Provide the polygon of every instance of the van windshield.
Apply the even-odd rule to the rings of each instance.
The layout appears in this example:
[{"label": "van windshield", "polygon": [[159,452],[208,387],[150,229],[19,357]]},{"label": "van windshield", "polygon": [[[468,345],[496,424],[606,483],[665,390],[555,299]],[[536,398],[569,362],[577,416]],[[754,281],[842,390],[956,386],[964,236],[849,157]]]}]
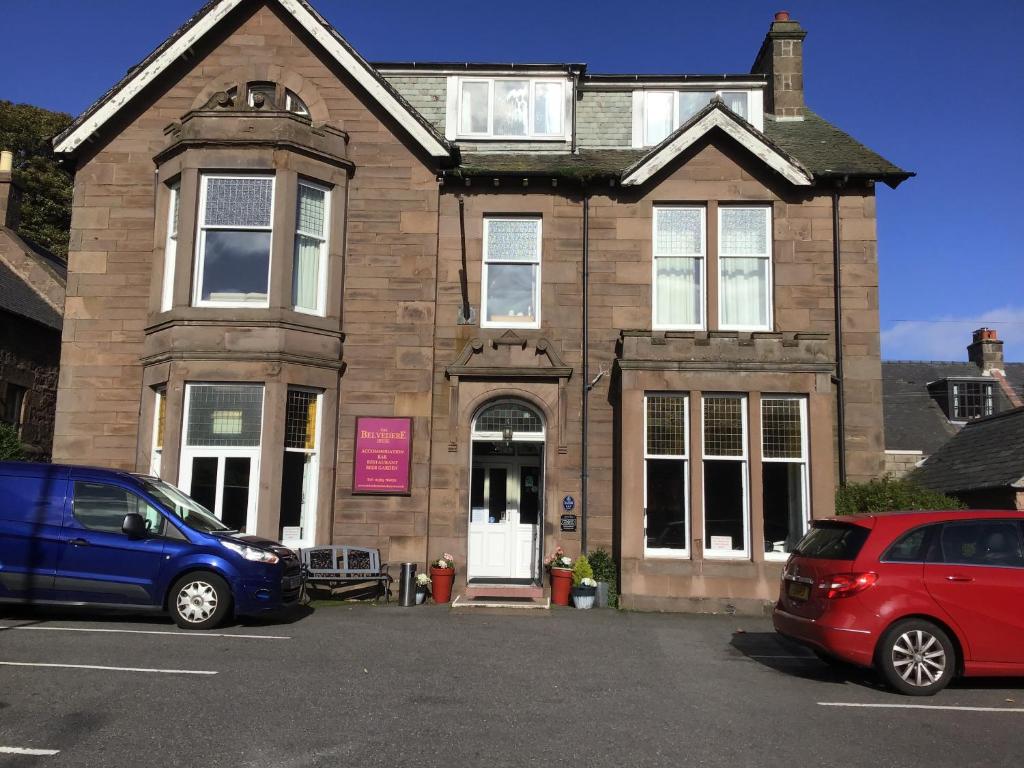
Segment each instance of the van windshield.
[{"label": "van windshield", "polygon": [[191,528],[201,532],[213,532],[230,530],[211,512],[176,488],[156,478],[144,477],[141,480],[146,490]]}]

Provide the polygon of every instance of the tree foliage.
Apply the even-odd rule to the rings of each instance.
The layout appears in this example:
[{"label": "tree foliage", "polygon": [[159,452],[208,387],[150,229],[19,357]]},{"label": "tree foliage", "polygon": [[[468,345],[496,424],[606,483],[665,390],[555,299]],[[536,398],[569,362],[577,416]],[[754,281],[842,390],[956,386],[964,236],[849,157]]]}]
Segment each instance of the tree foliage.
[{"label": "tree foliage", "polygon": [[836,513],[839,515],[900,510],[944,510],[964,508],[964,504],[958,500],[925,488],[903,479],[885,478],[864,483],[853,483],[836,490]]},{"label": "tree foliage", "polygon": [[14,179],[22,186],[21,218],[18,233],[66,259],[71,216],[72,176],[59,166],[53,152],[51,138],[66,128],[73,121],[70,115],[51,111],[28,104],[15,104],[9,101],[0,100],[0,149],[14,151]]},{"label": "tree foliage", "polygon": [[12,426],[4,422],[0,422],[0,461],[22,461],[26,459],[18,435],[17,430]]},{"label": "tree foliage", "polygon": [[593,579],[594,575],[586,554],[581,554],[576,560],[572,570],[573,586],[579,586],[584,578]]}]

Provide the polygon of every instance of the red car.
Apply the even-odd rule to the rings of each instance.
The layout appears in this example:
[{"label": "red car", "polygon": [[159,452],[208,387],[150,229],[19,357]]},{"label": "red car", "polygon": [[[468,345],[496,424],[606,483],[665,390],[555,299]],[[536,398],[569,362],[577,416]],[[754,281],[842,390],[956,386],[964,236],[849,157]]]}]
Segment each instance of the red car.
[{"label": "red car", "polygon": [[810,647],[824,660],[838,660],[876,669],[895,690],[912,695],[932,695],[946,686],[953,676],[1024,676],[1024,512],[970,510],[939,512],[900,512],[860,515],[816,521],[787,562],[773,618],[777,632]]}]

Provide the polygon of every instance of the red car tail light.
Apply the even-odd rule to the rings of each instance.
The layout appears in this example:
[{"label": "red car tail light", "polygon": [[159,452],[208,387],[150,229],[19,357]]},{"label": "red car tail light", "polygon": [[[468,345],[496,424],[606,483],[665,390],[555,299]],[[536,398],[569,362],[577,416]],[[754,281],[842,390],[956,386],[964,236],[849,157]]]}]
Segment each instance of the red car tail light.
[{"label": "red car tail light", "polygon": [[826,599],[835,599],[853,596],[867,589],[876,583],[879,574],[872,572],[863,572],[861,573],[846,573],[834,574],[826,578],[821,586],[827,590]]}]

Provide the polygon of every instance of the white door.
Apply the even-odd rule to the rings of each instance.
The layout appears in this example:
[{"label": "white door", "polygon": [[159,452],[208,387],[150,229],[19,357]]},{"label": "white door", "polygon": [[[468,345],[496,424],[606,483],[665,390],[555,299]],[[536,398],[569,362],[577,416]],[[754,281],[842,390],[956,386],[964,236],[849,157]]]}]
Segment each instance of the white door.
[{"label": "white door", "polygon": [[183,451],[178,485],[182,491],[211,511],[226,525],[233,529],[253,533],[256,527],[257,497],[259,474],[259,455],[257,451],[204,451],[192,449]]},{"label": "white door", "polygon": [[472,468],[471,513],[469,529],[468,578],[527,579],[536,578],[540,526],[541,472],[538,457],[489,457],[476,459]]}]

